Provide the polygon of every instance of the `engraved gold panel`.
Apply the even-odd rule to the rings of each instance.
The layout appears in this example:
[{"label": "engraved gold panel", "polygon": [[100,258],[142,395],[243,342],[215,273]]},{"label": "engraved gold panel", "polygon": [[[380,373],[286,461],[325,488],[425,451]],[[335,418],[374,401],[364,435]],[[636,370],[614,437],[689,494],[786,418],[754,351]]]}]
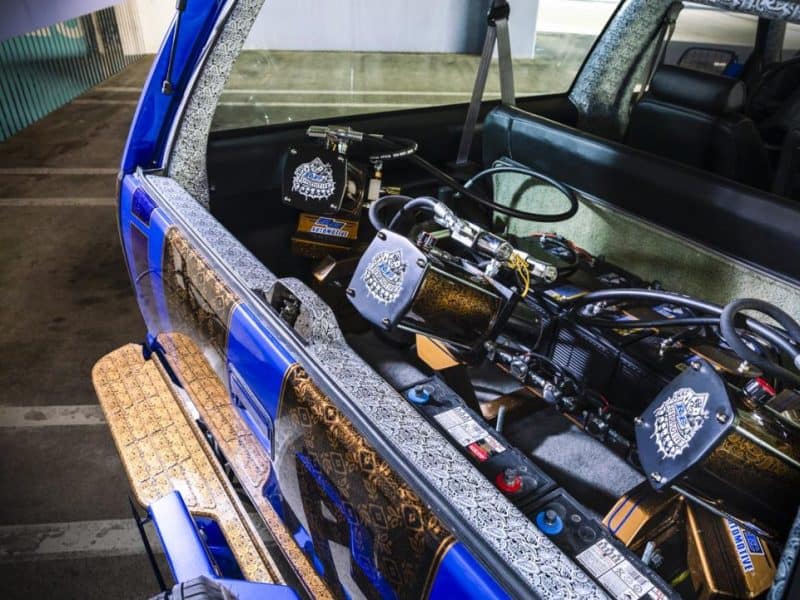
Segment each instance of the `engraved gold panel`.
[{"label": "engraved gold panel", "polygon": [[199,413],[237,477],[264,521],[271,535],[279,546],[311,597],[323,600],[332,597],[326,585],[319,577],[306,556],[298,546],[268,500],[263,495],[263,487],[270,473],[271,463],[263,448],[232,406],[228,393],[221,381],[196,344],[187,336],[177,333],[161,334],[157,339],[169,358],[170,365],[192,400]]},{"label": "engraved gold panel", "polygon": [[184,333],[195,334],[208,341],[215,350],[223,357],[225,350],[230,318],[234,308],[238,302],[238,298],[175,227],[167,230],[162,268],[162,276],[167,306],[173,330]]},{"label": "engraved gold panel", "polygon": [[684,498],[672,491],[660,492],[654,491],[648,482],[644,481],[618,500],[603,520],[603,524],[625,545],[638,553],[647,541],[665,539],[674,535],[677,529],[682,529],[683,521]]},{"label": "engraved gold panel", "polygon": [[118,349],[99,360],[92,370],[93,383],[130,481],[135,497],[145,507],[174,490],[179,490],[191,514],[213,518],[221,528],[245,577],[250,581],[283,582],[281,577],[261,539],[194,422],[185,412],[155,360],[144,360],[141,345],[129,344]]},{"label": "engraved gold panel", "polygon": [[[698,506],[686,504],[688,539],[688,564],[694,586],[700,599],[705,600],[729,598],[736,599],[759,597],[769,588],[775,575],[776,567],[770,550],[764,542],[752,534],[748,534],[752,541],[748,542],[742,529],[736,525]],[[739,539],[735,539],[731,526],[736,533]]]},{"label": "engraved gold panel", "polygon": [[[277,468],[296,470],[302,502],[303,517],[307,520],[318,556],[323,563],[334,595],[344,597],[336,581],[336,566],[327,550],[330,543],[355,546],[357,550],[372,551],[364,563],[353,565],[354,577],[367,597],[379,597],[378,587],[367,572],[372,564],[400,598],[421,598],[427,595],[439,561],[454,540],[451,534],[411,488],[403,481],[368,443],[356,428],[314,383],[299,365],[287,375],[280,412],[279,431],[285,440],[292,440],[281,451],[285,458],[277,463]],[[290,506],[293,512],[300,512],[300,507]]]}]

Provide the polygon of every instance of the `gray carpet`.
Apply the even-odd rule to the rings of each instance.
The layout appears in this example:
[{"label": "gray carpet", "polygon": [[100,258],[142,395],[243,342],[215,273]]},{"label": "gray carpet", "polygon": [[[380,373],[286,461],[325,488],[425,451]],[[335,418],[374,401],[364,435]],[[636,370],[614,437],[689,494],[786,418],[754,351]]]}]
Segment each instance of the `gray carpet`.
[{"label": "gray carpet", "polygon": [[[600,518],[606,513],[619,497],[644,479],[642,475],[598,441],[578,429],[552,408],[545,407],[532,414],[519,417],[512,413],[507,418],[502,435],[528,455],[559,484]],[[395,347],[378,338],[373,331],[360,335],[348,336],[348,343],[385,379],[398,390],[406,389],[426,379],[428,369],[417,361],[413,350]],[[501,394],[512,393],[520,384],[492,365],[470,369],[470,376],[479,400],[487,401]]]},{"label": "gray carpet", "polygon": [[503,431],[507,439],[528,455],[563,487],[599,517],[604,515],[620,496],[642,481],[645,477],[598,441],[580,430],[555,410],[548,407],[519,419],[509,418]]}]

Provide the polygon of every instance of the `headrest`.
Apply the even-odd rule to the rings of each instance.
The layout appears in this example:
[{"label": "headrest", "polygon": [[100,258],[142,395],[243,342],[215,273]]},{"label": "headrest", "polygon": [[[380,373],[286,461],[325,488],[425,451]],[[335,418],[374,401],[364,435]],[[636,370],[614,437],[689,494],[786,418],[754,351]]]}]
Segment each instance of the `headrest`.
[{"label": "headrest", "polygon": [[664,102],[713,114],[720,114],[741,111],[744,107],[746,96],[746,88],[743,82],[732,78],[663,64],[655,74],[651,82],[648,95]]}]

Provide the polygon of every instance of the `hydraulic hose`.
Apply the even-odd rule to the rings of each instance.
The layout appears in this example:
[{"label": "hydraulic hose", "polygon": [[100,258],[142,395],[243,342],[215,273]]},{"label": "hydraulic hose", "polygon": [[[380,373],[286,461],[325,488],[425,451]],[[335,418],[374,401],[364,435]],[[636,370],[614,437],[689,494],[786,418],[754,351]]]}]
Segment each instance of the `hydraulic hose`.
[{"label": "hydraulic hose", "polygon": [[[476,194],[449,175],[431,163],[415,153],[407,156],[408,160],[429,173],[446,185],[465,197],[478,203],[508,216],[527,220],[543,222],[557,222],[574,215],[577,210],[577,199],[567,212],[555,215],[549,214],[539,214],[522,211],[493,202]],[[377,144],[396,149],[400,145],[389,138],[367,133],[364,137]],[[554,185],[560,189],[567,189],[564,185],[538,173],[534,175]]]},{"label": "hydraulic hose", "polygon": [[394,215],[388,226],[388,230],[393,230],[402,217],[410,211],[416,208],[424,208],[432,212],[435,210],[436,200],[428,197],[420,197],[410,201],[403,205],[401,209]]},{"label": "hydraulic hose", "polygon": [[[771,316],[787,330],[782,332],[753,318],[744,316],[741,322],[743,326],[766,340],[790,357],[795,367],[800,368],[800,350],[790,340],[800,342],[800,326],[781,310],[766,302],[747,299],[732,302],[724,308],[715,304],[678,294],[656,290],[628,288],[595,291],[573,301],[571,308],[574,311],[585,305],[607,300],[637,300],[665,302],[686,307],[701,312],[709,313],[715,317],[706,324],[719,325],[725,340],[740,357],[774,375],[790,382],[795,385],[800,385],[800,376],[758,355],[749,349],[747,355],[739,352],[744,344],[732,325],[734,317],[742,310],[752,309]],[[725,327],[730,330],[727,336],[723,329],[723,313],[725,313]],[[638,327],[644,327],[643,322],[636,322]],[[726,314],[725,308],[731,308]],[[669,321],[676,323],[677,319]]]},{"label": "hydraulic hose", "polygon": [[[794,373],[764,358],[749,348],[736,330],[736,321],[742,310],[750,310],[759,312],[772,318],[784,328],[790,339],[800,340],[800,325],[785,312],[779,308],[762,300],[745,298],[736,300],[726,305],[720,316],[720,329],[723,337],[730,347],[742,358],[777,377],[785,379],[791,379],[800,385],[800,377]],[[787,352],[792,359],[795,368],[800,369],[800,350],[790,347],[793,353]]]},{"label": "hydraulic hose", "polygon": [[377,231],[386,228],[386,223],[380,218],[380,212],[389,207],[402,207],[415,199],[411,197],[403,195],[388,195],[380,198],[371,204],[368,211],[368,218],[373,228]]},{"label": "hydraulic hose", "polygon": [[[561,182],[543,174],[526,167],[508,165],[488,168],[476,174],[465,183],[464,187],[468,189],[477,181],[487,176],[502,173],[513,173],[522,174],[545,182],[558,190],[566,197],[571,206],[565,211],[561,213],[542,215],[536,215],[540,217],[547,217],[547,219],[535,219],[545,222],[558,222],[566,220],[575,215],[579,208],[579,202],[577,194],[574,190]],[[533,215],[537,213],[529,213]]]}]

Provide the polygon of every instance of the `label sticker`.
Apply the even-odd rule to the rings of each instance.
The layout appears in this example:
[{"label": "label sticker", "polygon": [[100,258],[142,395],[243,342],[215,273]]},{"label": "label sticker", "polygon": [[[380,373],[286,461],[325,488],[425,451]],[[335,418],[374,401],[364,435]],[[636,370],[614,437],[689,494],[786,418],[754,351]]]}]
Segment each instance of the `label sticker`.
[{"label": "label sticker", "polygon": [[484,462],[494,455],[502,453],[506,449],[500,442],[493,437],[474,419],[467,412],[463,407],[456,407],[433,416],[435,419],[454,441],[469,451],[477,460]]},{"label": "label sticker", "polygon": [[764,553],[761,543],[757,536],[746,530],[744,530],[735,522],[729,519],[726,519],[727,526],[733,540],[737,555],[745,573],[749,573],[755,570],[755,566],[753,562],[752,555],[763,555]]},{"label": "label sticker", "polygon": [[661,594],[653,596],[654,584],[629,561],[607,539],[602,539],[576,556],[577,560],[588,572],[594,576],[611,596],[618,600],[637,600],[647,594],[658,599]]},{"label": "label sticker", "polygon": [[558,302],[564,302],[578,298],[587,294],[587,290],[578,287],[570,284],[564,284],[544,291],[544,293]]},{"label": "label sticker", "polygon": [[677,390],[662,403],[653,413],[655,417],[654,432],[650,437],[655,439],[658,453],[665,459],[674,459],[681,455],[690,445],[691,441],[709,417],[709,413],[706,406],[709,397],[709,393],[699,393],[689,386]]},{"label": "label sticker", "polygon": [[652,307],[652,310],[668,319],[677,318],[681,318],[690,316],[689,311],[685,308],[680,306],[669,304],[661,304]]},{"label": "label sticker", "polygon": [[357,239],[358,229],[358,221],[314,215],[307,213],[301,213],[298,224],[298,232],[308,234],[314,236],[321,236],[325,238],[336,238],[342,241],[351,241]]},{"label": "label sticker", "polygon": [[395,302],[401,294],[405,273],[407,266],[403,259],[401,249],[379,252],[373,257],[361,277],[369,294],[383,304],[389,304]]},{"label": "label sticker", "polygon": [[331,165],[322,161],[318,156],[310,162],[300,164],[295,170],[293,174],[292,186],[291,190],[307,198],[318,200],[324,200],[330,198],[333,194],[335,190],[335,184]]}]

